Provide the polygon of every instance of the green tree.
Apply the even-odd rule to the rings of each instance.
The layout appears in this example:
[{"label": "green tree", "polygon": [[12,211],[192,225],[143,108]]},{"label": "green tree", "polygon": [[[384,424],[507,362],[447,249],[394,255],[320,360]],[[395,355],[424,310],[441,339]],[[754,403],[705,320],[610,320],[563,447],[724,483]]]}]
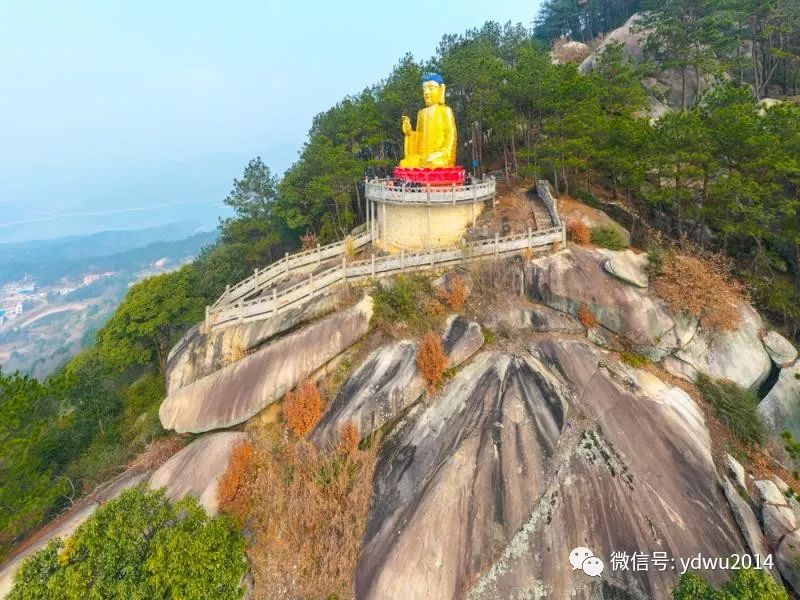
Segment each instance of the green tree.
[{"label": "green tree", "polygon": [[14,587],[8,597],[12,600],[82,600],[86,598],[109,598],[190,600],[206,597],[225,599],[241,598],[243,591],[240,584],[247,567],[244,557],[245,540],[226,517],[209,517],[193,497],[171,504],[163,492],[134,488],[125,492],[99,509],[65,541],[58,539],[26,560],[16,575]]},{"label": "green tree", "polygon": [[774,581],[770,574],[765,570],[748,569],[734,571],[731,579],[720,591],[716,590],[698,575],[690,572],[683,574],[677,587],[673,589],[672,596],[674,600],[789,600],[789,596],[783,587]]}]

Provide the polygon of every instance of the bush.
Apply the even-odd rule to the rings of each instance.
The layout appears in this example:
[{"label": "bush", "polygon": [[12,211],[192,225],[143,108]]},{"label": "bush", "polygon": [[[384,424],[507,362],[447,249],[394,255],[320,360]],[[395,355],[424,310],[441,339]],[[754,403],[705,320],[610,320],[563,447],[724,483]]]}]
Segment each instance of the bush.
[{"label": "bush", "polygon": [[68,600],[82,600],[86,598],[199,598],[240,599],[243,591],[239,585],[247,569],[244,553],[246,542],[227,517],[210,518],[196,500],[190,497],[176,504],[171,504],[162,491],[151,491],[141,487],[127,490],[114,500],[101,507],[65,541],[57,538],[25,561],[16,576],[9,600],[30,600],[44,598],[62,598]]},{"label": "bush", "polygon": [[790,431],[784,431],[780,434],[784,441],[784,447],[786,451],[793,460],[797,460],[800,459],[800,442],[796,441]]},{"label": "bush", "polygon": [[329,454],[322,453],[305,441],[256,441],[254,457],[240,492],[246,499],[245,517],[253,536],[248,552],[255,583],[255,598],[328,598],[332,596],[351,599],[354,573],[361,546],[372,493],[372,481],[378,446],[349,452],[335,451]]},{"label": "bush", "polygon": [[462,310],[465,304],[468,294],[468,289],[463,277],[456,275],[446,281],[443,288],[437,291],[437,296],[440,301],[451,309],[458,312]]},{"label": "bush", "polygon": [[590,329],[598,326],[599,322],[595,316],[591,311],[586,303],[581,303],[578,310],[577,315],[581,323],[588,329]]},{"label": "bush", "polygon": [[311,431],[321,418],[323,411],[323,403],[315,381],[306,380],[299,385],[295,392],[286,392],[283,409],[286,422],[291,432],[296,436],[301,437]]},{"label": "bush", "polygon": [[699,576],[691,572],[683,574],[680,579],[679,584],[672,592],[673,600],[790,600],[784,588],[775,582],[767,571],[754,569],[734,570],[731,579],[719,592]]},{"label": "bush", "polygon": [[756,393],[727,380],[715,381],[700,373],[697,380],[696,385],[703,396],[714,409],[720,421],[728,427],[736,438],[746,443],[761,443],[764,438],[764,426],[757,411],[759,400]]},{"label": "bush", "polygon": [[243,478],[253,456],[253,445],[248,442],[242,442],[233,449],[228,467],[220,480],[217,491],[217,495],[219,510],[223,512],[230,512],[241,515],[245,512],[241,504],[242,499],[239,494]]},{"label": "bush", "polygon": [[619,355],[622,362],[632,367],[637,368],[641,368],[645,366],[651,362],[649,358],[640,354],[633,352],[623,352]]},{"label": "bush", "polygon": [[660,274],[655,278],[653,285],[655,292],[667,302],[672,310],[685,312],[699,319],[709,328],[724,330],[734,330],[741,322],[738,304],[743,295],[743,287],[729,276],[729,267],[723,258],[717,256],[702,260],[696,257],[671,253],[664,258]]},{"label": "bush", "polygon": [[373,288],[374,309],[371,323],[391,334],[399,327],[407,326],[419,333],[438,327],[447,310],[435,295],[429,280],[423,275],[398,275],[390,282],[379,282]]},{"label": "bush", "polygon": [[588,244],[591,240],[591,232],[588,226],[579,220],[572,221],[567,224],[567,234],[569,239],[575,243],[582,245]]},{"label": "bush", "polygon": [[351,455],[357,450],[360,442],[360,435],[357,427],[353,423],[349,422],[342,428],[340,435],[340,441],[339,446],[341,450]]},{"label": "bush", "polygon": [[591,230],[591,242],[595,245],[615,251],[627,248],[629,244],[623,235],[618,229],[611,227],[598,227]]},{"label": "bush", "polygon": [[447,367],[447,357],[444,351],[440,337],[435,332],[431,331],[426,334],[421,342],[417,359],[417,364],[424,379],[427,381],[429,392],[433,393],[436,389],[444,380],[445,371]]}]

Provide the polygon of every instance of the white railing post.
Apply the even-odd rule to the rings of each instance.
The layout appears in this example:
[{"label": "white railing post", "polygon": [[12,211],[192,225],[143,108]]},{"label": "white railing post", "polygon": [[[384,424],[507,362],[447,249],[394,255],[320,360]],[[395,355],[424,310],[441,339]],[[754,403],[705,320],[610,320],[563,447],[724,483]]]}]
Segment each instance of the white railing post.
[{"label": "white railing post", "polygon": [[434,251],[432,247],[430,249],[430,266],[433,267],[434,267]]},{"label": "white railing post", "polygon": [[451,192],[452,194],[452,204],[455,205],[456,203],[456,195],[455,191],[456,187],[455,184],[452,184]]},{"label": "white railing post", "polygon": [[314,294],[314,287],[313,272],[309,274],[308,284],[310,291],[309,295],[313,298]]},{"label": "white railing post", "polygon": [[532,248],[532,231],[530,227],[528,227],[527,230],[527,246],[528,248]]},{"label": "white railing post", "polygon": [[341,260],[342,266],[342,279],[345,280],[347,279],[346,266],[346,256],[342,256],[342,262]]},{"label": "white railing post", "polygon": [[429,205],[431,200],[430,193],[430,184],[426,184],[427,202]]},{"label": "white railing post", "polygon": [[255,290],[258,286],[258,282],[259,270],[258,268],[254,268],[254,272],[253,277],[254,281],[254,285],[253,286]]},{"label": "white railing post", "polygon": [[401,254],[400,258],[401,262],[401,266],[400,270],[403,271],[404,271],[405,265],[405,250],[403,249],[401,249]]},{"label": "white railing post", "polygon": [[371,276],[374,280],[376,273],[375,262],[376,260],[374,252],[371,256]]},{"label": "white railing post", "polygon": [[499,253],[499,233],[495,233],[495,242],[494,247],[495,251],[495,255],[498,255]]},{"label": "white railing post", "polygon": [[321,246],[319,242],[317,244],[317,264],[318,266],[321,262]]},{"label": "white railing post", "polygon": [[285,262],[285,275],[287,279],[289,276],[290,271],[289,262],[289,252],[285,252],[284,260]]},{"label": "white railing post", "polygon": [[243,312],[243,305],[241,301],[237,304],[237,310],[239,315],[238,318],[238,323],[241,325],[243,322],[244,317]]},{"label": "white railing post", "polygon": [[273,311],[273,315],[277,314],[278,305],[277,302],[277,289],[273,287],[272,292]]}]

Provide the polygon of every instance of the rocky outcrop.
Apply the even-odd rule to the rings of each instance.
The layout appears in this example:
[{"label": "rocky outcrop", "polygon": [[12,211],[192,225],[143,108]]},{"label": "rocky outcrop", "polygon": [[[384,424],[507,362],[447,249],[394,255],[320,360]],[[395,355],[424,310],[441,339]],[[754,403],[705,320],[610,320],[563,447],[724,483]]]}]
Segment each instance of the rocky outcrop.
[{"label": "rocky outcrop", "polygon": [[638,254],[630,250],[619,252],[607,251],[608,259],[603,265],[605,270],[610,274],[624,282],[639,288],[647,288],[649,284],[649,280],[646,270],[648,259],[646,254],[642,253]]},{"label": "rocky outcrop", "polygon": [[543,306],[536,306],[529,308],[509,308],[494,312],[487,318],[487,325],[492,328],[503,328],[515,330],[520,329],[530,329],[535,332],[546,332],[570,334],[581,334],[586,330],[577,319],[565,313]]},{"label": "rocky outcrop", "polygon": [[367,296],[354,307],[327,317],[297,332],[275,341],[251,355],[168,395],[160,407],[159,415],[163,428],[183,432],[199,433],[232,426],[244,422],[270,404],[282,398],[284,394],[353,344],[367,333],[372,312],[372,298]]},{"label": "rocky outcrop", "polygon": [[167,363],[166,381],[167,393],[171,394],[243,357],[276,336],[292,329],[300,324],[320,317],[334,310],[336,306],[336,298],[332,295],[319,295],[298,306],[280,313],[274,317],[249,323],[235,324],[208,333],[204,332],[203,324],[198,324],[189,330],[170,352]]},{"label": "rocky outcrop", "polygon": [[247,433],[239,432],[220,432],[206,435],[194,441],[173,456],[152,475],[147,485],[154,489],[165,488],[166,495],[173,501],[177,501],[189,495],[195,496],[210,516],[216,515],[218,508],[218,484],[229,465],[232,453],[236,447],[248,441],[249,437]]},{"label": "rocky outcrop", "polygon": [[[744,550],[733,516],[724,510],[702,413],[689,396],[649,374],[614,363],[588,343],[550,340],[532,343],[525,351],[481,353],[449,383],[434,402],[416,405],[386,441],[375,475],[375,494],[356,577],[356,595],[360,598],[509,598],[638,598],[667,597],[677,575],[669,572],[607,571],[599,584],[573,570],[566,558],[574,546],[588,546],[608,564],[612,551],[627,548],[660,549],[675,557],[697,554],[720,555]],[[703,574],[716,583],[722,579],[719,573]]]},{"label": "rocky outcrop", "polygon": [[800,440],[800,363],[781,370],[777,381],[758,406],[758,411],[767,426],[774,434],[779,435],[784,431],[790,431],[796,440]]},{"label": "rocky outcrop", "polygon": [[774,482],[766,480],[754,482],[762,501],[762,518],[766,540],[774,552],[775,564],[784,578],[796,593],[800,593],[800,530],[800,506],[795,502],[789,501]]},{"label": "rocky outcrop", "polygon": [[[417,366],[418,343],[410,341],[400,341],[374,351],[345,383],[311,435],[311,440],[319,447],[334,447],[339,443],[341,431],[349,423],[356,426],[361,436],[366,437],[394,419],[421,397],[425,391],[426,383]],[[448,319],[443,340],[443,347],[448,356],[448,367],[452,368],[459,365],[480,349],[484,342],[484,337],[478,324],[464,317],[454,316]]]},{"label": "rocky outcrop", "polygon": [[798,352],[791,342],[775,331],[768,331],[763,335],[762,339],[765,348],[770,357],[777,366],[783,368],[791,366],[796,360],[798,356]]},{"label": "rocky outcrop", "polygon": [[761,342],[760,335],[763,323],[757,312],[748,304],[741,304],[739,308],[741,315],[741,323],[735,331],[722,331],[708,330],[700,326],[691,340],[673,354],[678,362],[664,365],[674,374],[694,380],[697,373],[702,373],[714,379],[728,379],[744,387],[755,389],[768,377],[771,369],[771,361]]}]

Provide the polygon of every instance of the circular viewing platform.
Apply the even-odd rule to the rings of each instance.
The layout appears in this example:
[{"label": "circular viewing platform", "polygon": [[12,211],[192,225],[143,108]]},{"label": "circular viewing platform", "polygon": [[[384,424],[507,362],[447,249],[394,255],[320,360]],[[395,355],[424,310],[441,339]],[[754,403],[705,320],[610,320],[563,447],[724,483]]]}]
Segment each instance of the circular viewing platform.
[{"label": "circular viewing platform", "polygon": [[475,225],[476,219],[483,211],[486,201],[495,199],[496,185],[493,177],[465,185],[427,185],[388,179],[374,179],[365,182],[367,204],[368,228],[378,246],[390,252],[457,246],[467,229]]}]

